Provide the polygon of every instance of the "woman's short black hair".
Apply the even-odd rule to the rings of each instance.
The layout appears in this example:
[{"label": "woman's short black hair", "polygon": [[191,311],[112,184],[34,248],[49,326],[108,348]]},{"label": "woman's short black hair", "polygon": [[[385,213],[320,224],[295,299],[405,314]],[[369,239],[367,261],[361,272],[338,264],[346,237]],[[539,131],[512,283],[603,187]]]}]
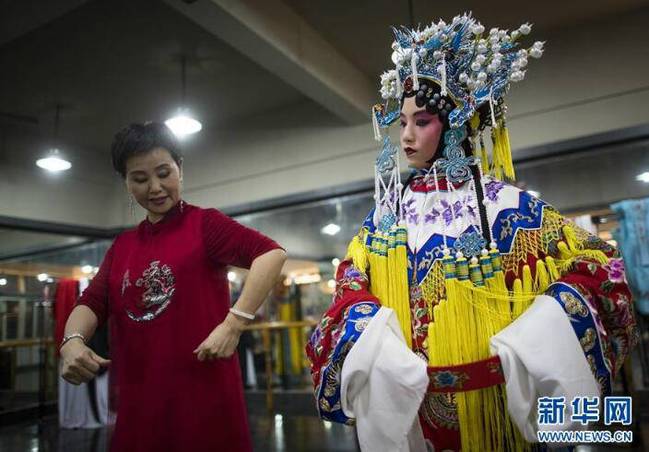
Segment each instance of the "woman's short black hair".
[{"label": "woman's short black hair", "polygon": [[165,124],[157,122],[147,122],[145,123],[133,123],[120,130],[114,137],[111,149],[113,167],[124,179],[126,176],[126,163],[129,158],[135,155],[146,153],[156,148],[163,148],[168,151],[176,163],[180,166],[182,161],[182,155],[178,141],[174,134]]}]

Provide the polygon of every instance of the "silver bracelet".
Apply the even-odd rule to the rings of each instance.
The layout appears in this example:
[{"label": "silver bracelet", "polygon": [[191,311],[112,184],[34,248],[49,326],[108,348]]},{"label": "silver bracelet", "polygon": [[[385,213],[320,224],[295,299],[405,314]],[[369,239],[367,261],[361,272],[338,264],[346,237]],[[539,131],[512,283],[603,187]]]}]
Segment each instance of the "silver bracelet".
[{"label": "silver bracelet", "polygon": [[230,308],[229,310],[231,313],[249,320],[253,320],[255,319],[255,315],[253,314],[247,313],[234,308]]},{"label": "silver bracelet", "polygon": [[75,338],[79,338],[83,341],[84,345],[86,343],[86,339],[82,334],[78,333],[74,333],[69,335],[68,335],[63,338],[59,348],[60,349],[69,341]]}]

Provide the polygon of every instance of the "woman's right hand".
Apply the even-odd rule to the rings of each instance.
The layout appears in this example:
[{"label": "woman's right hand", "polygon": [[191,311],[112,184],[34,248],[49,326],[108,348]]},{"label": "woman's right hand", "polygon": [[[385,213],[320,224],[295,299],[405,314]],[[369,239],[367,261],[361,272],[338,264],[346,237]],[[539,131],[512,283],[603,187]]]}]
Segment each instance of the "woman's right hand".
[{"label": "woman's right hand", "polygon": [[97,355],[79,339],[76,338],[69,341],[61,348],[60,352],[63,363],[61,374],[65,380],[75,385],[79,385],[88,381],[95,377],[99,370],[103,367],[108,367],[112,362]]}]

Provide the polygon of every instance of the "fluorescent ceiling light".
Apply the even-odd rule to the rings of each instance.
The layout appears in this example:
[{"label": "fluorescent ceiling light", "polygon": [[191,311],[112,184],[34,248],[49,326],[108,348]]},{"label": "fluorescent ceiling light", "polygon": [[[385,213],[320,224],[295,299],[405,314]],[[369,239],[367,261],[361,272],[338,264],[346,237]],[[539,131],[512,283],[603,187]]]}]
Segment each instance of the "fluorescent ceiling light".
[{"label": "fluorescent ceiling light", "polygon": [[40,273],[42,274],[38,274],[37,277],[38,281],[42,282],[46,281],[49,277],[50,276],[46,273]]},{"label": "fluorescent ceiling light", "polygon": [[330,235],[332,236],[337,234],[341,229],[339,225],[332,223],[325,225],[320,231],[324,234]]},{"label": "fluorescent ceiling light", "polygon": [[165,123],[177,137],[181,138],[199,132],[202,128],[202,124],[197,120],[193,118],[186,112],[180,112],[179,114],[165,121]]},{"label": "fluorescent ceiling light", "polygon": [[59,172],[69,170],[72,166],[70,162],[62,158],[59,153],[58,149],[52,149],[47,157],[37,160],[36,163],[37,166],[51,172]]},{"label": "fluorescent ceiling light", "polygon": [[649,171],[645,172],[644,172],[636,176],[636,180],[639,181],[647,183],[649,183]]}]

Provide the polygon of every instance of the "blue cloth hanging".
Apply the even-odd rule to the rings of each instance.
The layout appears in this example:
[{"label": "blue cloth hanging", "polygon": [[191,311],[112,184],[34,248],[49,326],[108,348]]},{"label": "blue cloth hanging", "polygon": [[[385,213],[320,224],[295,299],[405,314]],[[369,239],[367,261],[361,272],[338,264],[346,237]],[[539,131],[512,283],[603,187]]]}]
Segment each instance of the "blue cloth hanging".
[{"label": "blue cloth hanging", "polygon": [[627,278],[634,295],[636,308],[642,315],[649,315],[649,198],[635,200],[626,200],[611,205],[612,210],[619,216],[619,226],[613,233],[624,258]]}]

